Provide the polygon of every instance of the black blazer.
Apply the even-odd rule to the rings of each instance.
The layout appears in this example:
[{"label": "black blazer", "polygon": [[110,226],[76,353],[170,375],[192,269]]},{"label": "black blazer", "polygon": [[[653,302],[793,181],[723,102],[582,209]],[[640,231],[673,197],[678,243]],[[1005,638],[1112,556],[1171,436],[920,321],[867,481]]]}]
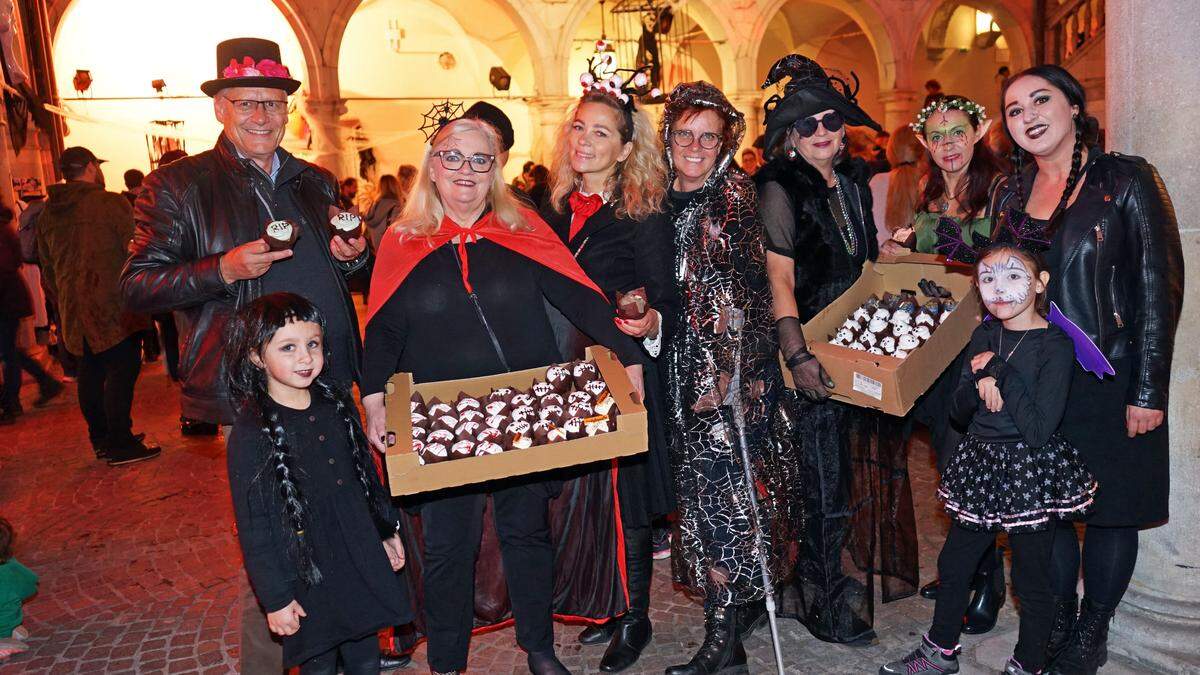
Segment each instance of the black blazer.
[{"label": "black blazer", "polygon": [[625,292],[644,286],[651,307],[661,313],[664,342],[673,334],[679,312],[680,302],[673,283],[671,271],[674,264],[673,241],[670,219],[665,212],[655,214],[641,222],[617,216],[614,204],[607,203],[590,217],[574,238],[568,240],[571,218],[569,205],[565,213],[558,213],[549,205],[542,206],[541,215],[573,254],[583,269],[615,304],[617,291]]}]

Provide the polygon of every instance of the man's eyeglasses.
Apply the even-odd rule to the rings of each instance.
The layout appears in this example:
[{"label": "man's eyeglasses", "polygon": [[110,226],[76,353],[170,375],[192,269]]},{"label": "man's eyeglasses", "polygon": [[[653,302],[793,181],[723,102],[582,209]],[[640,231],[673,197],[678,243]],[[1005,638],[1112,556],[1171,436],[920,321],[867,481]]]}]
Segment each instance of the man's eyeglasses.
[{"label": "man's eyeglasses", "polygon": [[496,156],[482,153],[467,156],[456,150],[447,150],[431,153],[438,158],[443,168],[449,171],[459,171],[465,163],[469,165],[470,170],[476,173],[487,173],[492,169]]},{"label": "man's eyeglasses", "polygon": [[821,118],[809,117],[804,118],[794,123],[793,127],[802,138],[808,138],[812,136],[816,133],[818,126],[823,126],[829,132],[835,132],[841,129],[844,125],[844,119],[841,113],[835,111],[831,111]]},{"label": "man's eyeglasses", "polygon": [[[691,130],[674,130],[671,135],[673,144],[682,148],[690,147],[695,140],[695,136]],[[704,149],[713,149],[719,146],[722,140],[720,135],[712,132],[705,132],[700,135],[699,139],[700,147]]]},{"label": "man's eyeglasses", "polygon": [[289,104],[287,100],[266,100],[244,99],[230,99],[226,99],[237,113],[244,115],[248,115],[254,113],[259,106],[267,113],[273,115],[287,113]]}]

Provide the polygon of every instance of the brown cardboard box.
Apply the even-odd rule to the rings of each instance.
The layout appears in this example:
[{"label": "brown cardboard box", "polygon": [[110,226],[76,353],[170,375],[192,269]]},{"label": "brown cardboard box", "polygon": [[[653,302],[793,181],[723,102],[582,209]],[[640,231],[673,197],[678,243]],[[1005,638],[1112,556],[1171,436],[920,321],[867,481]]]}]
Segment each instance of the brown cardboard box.
[{"label": "brown cardboard box", "polygon": [[[926,254],[911,254],[899,258],[881,257],[878,262],[866,262],[861,276],[845,293],[804,325],[804,334],[810,350],[818,359],[834,382],[833,398],[856,406],[874,408],[893,415],[904,416],[965,346],[981,320],[982,304],[973,283],[973,267],[946,262],[943,257]],[[913,351],[906,359],[876,355],[829,344],[829,336],[872,294],[882,297],[884,293],[911,290],[919,294],[917,282],[922,278],[929,279],[950,290],[960,305],[923,346]],[[784,367],[785,383],[793,388],[790,372]]]},{"label": "brown cardboard box", "polygon": [[387,449],[386,462],[392,495],[413,494],[516,476],[646,452],[648,445],[646,410],[633,393],[632,385],[619,360],[606,348],[595,346],[588,349],[586,357],[595,361],[602,376],[616,400],[619,413],[615,431],[591,437],[553,443],[481,457],[472,457],[422,465],[411,446],[411,423],[409,403],[413,390],[418,392],[427,400],[435,396],[444,401],[454,401],[460,392],[483,397],[493,389],[506,386],[526,390],[534,380],[544,380],[546,367],[482,377],[426,383],[414,385],[410,373],[397,373],[389,381],[385,399],[388,432],[395,432],[397,443]]}]

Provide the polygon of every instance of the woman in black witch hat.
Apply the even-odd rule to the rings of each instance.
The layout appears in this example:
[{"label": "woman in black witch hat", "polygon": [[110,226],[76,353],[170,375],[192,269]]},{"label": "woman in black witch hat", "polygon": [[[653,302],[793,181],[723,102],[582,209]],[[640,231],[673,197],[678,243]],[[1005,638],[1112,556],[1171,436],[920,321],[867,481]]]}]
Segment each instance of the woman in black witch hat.
[{"label": "woman in black witch hat", "polygon": [[[797,441],[813,487],[796,581],[784,590],[783,613],[794,613],[819,640],[856,644],[873,638],[873,561],[879,556],[885,601],[916,591],[915,522],[911,507],[901,420],[827,399],[834,383],[807,348],[801,326],[847,290],[859,276],[864,263],[877,257],[878,251],[867,164],[846,157],[844,128],[847,124],[880,128],[858,105],[847,82],[828,76],[818,63],[800,55],[788,55],[773,65],[763,88],[790,77],[782,93],[771,96],[766,105],[766,146],[770,161],[755,175],[767,245],[767,263],[781,352],[804,399],[800,402]],[[878,523],[886,549],[875,553],[875,513],[892,514],[896,522]],[[842,568],[845,553],[867,574],[859,580]],[[878,503],[885,494],[889,503]]]}]

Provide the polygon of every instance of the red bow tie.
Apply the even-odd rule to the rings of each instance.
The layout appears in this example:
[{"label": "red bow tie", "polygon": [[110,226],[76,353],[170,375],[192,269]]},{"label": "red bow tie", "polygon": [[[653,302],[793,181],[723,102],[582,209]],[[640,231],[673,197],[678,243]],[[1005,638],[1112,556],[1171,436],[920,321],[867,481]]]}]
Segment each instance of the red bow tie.
[{"label": "red bow tie", "polygon": [[582,228],[588,219],[604,205],[604,198],[598,194],[585,195],[577,191],[570,195],[569,202],[572,212],[572,217],[569,232],[568,241],[572,240]]}]

